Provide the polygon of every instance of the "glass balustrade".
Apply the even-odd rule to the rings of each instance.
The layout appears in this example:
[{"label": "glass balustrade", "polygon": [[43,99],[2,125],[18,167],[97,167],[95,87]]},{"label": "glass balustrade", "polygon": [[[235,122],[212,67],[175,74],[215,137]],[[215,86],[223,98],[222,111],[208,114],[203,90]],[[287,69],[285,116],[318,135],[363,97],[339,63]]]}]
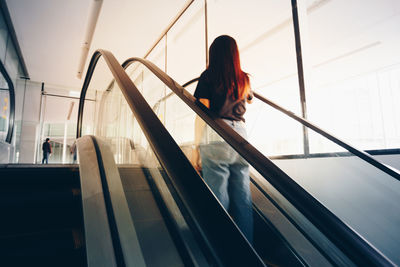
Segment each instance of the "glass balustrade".
[{"label": "glass balustrade", "polygon": [[[400,199],[400,183],[396,179],[349,152],[342,147],[309,129],[310,145],[312,152],[314,147],[318,147],[318,151],[330,152],[322,157],[315,153],[312,157],[305,157],[303,153],[303,125],[255,98],[252,104],[247,105],[248,109],[246,120],[249,142],[263,154],[268,157],[297,183],[333,213],[341,220],[369,242],[393,260],[399,261],[398,252],[400,236],[396,226],[400,223],[400,210],[396,204]],[[177,95],[166,96],[172,93],[162,82],[147,70],[142,68],[140,72],[138,68],[137,74],[131,77],[142,91],[145,98],[189,159],[193,160],[195,140],[195,123],[196,115]],[[218,138],[218,134],[208,127],[209,135]],[[278,156],[291,154],[295,155],[285,159]],[[195,84],[188,90],[193,92]],[[127,69],[134,68],[136,63]]]},{"label": "glass balustrade", "polygon": [[[308,157],[303,154],[303,126],[298,122],[258,100],[254,98],[253,103],[247,105],[248,109],[246,120],[249,142],[264,155],[269,158],[292,179],[343,222],[394,262],[400,261],[398,252],[400,236],[396,226],[400,223],[399,209],[397,203],[400,199],[400,184],[397,180],[324,137],[308,129],[309,136],[313,137],[310,143],[311,149],[316,146],[324,148],[325,155],[314,154]],[[96,117],[92,120],[84,116],[83,125],[85,129],[93,129],[94,135],[106,138],[112,148],[116,162],[120,164],[137,164],[145,166],[160,167],[147,140],[117,84],[104,74],[95,74],[90,89],[96,97],[95,111]],[[177,96],[149,70],[142,65],[135,63],[127,67],[127,72],[150,106],[190,161],[194,162],[196,153],[195,130],[195,120],[199,119],[194,111]],[[280,207],[311,241],[324,236],[303,216],[287,201],[282,201],[283,197],[270,183],[251,166],[252,174],[255,183],[268,192],[270,198],[284,207]],[[208,140],[203,138],[199,145],[225,141],[211,127],[205,126]],[[96,81],[110,86],[103,86],[106,90],[99,91]],[[282,233],[289,241],[294,243],[297,241]],[[187,90],[193,92],[196,84],[192,84]],[[293,157],[281,157],[290,153]],[[99,66],[103,64],[100,59]]]}]

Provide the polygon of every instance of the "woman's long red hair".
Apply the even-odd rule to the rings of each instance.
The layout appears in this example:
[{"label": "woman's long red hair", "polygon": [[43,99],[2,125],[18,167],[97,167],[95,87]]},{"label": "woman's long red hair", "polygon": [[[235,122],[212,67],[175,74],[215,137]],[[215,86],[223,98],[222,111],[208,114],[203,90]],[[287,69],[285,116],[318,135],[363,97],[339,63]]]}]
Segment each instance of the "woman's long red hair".
[{"label": "woman's long red hair", "polygon": [[249,93],[250,87],[248,74],[242,71],[240,63],[240,58],[238,48],[235,40],[231,36],[223,35],[216,38],[210,46],[209,55],[209,64],[207,68],[211,78],[219,85],[217,88],[221,93],[225,93],[229,96],[236,100],[238,99],[242,99]]}]

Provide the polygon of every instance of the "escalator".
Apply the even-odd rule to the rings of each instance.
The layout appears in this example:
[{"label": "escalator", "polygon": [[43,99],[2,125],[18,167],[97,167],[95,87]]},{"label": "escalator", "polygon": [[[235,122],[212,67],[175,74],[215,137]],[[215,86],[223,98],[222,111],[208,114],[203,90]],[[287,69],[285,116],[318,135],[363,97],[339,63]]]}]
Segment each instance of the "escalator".
[{"label": "escalator", "polygon": [[[215,214],[221,218],[208,228],[203,226],[201,221],[197,220],[198,212],[207,212],[197,210],[192,201],[200,195],[193,194],[181,196],[189,193],[177,189],[181,186],[176,186],[172,173],[156,165],[155,158],[146,158],[147,164],[154,164],[148,168],[141,165],[116,165],[108,143],[105,139],[92,136],[86,136],[77,140],[77,144],[80,166],[84,221],[85,225],[86,249],[88,266],[231,266],[237,263],[241,265],[248,263],[252,266],[263,266],[263,264],[229,218],[224,212],[209,210],[208,213]],[[213,231],[219,224],[225,225],[218,231],[229,233],[229,239],[235,241],[233,244],[227,244],[218,250],[213,243],[221,237],[208,235],[206,231]],[[218,204],[205,196],[202,202],[197,202],[198,206],[209,208],[211,203]],[[242,254],[235,257],[227,253],[240,249]],[[187,173],[186,179],[191,176]]]},{"label": "escalator", "polygon": [[[395,266],[398,262],[396,231],[387,230],[383,235],[393,234],[393,240],[378,242],[363,227],[375,224],[380,231],[379,216],[370,222],[362,221],[366,211],[342,216],[346,211],[341,203],[342,192],[333,192],[340,196],[328,202],[329,192],[319,192],[296,176],[305,171],[286,162],[271,161],[256,147],[242,138],[195,100],[191,94],[151,63],[141,59],[133,58],[124,63],[124,68],[133,62],[139,63],[133,70],[133,76],[139,65],[160,82],[161,87],[144,79],[130,78],[110,52],[99,50],[93,56],[83,87],[79,111],[77,148],[79,159],[79,166],[22,166],[5,165],[1,168],[2,250],[2,264],[7,266],[258,266]],[[184,130],[198,114],[207,124],[212,134],[219,135],[251,164],[251,184],[254,220],[254,243],[250,244],[189,162],[194,147]],[[397,197],[399,173],[394,169],[383,165],[359,151],[322,131],[324,137],[347,150],[336,154],[350,158],[354,157],[365,165],[361,170],[340,157],[335,166],[353,179],[353,172],[359,172],[370,178],[380,179],[367,204],[375,209],[376,214],[383,212],[378,208],[387,207],[393,216],[384,220],[389,221],[386,225],[396,224],[398,211],[391,201]],[[103,87],[108,74],[114,80],[96,101],[94,108],[96,117],[92,122],[84,112],[85,97],[89,90]],[[167,103],[172,99],[178,119],[167,118]],[[161,88],[163,95],[156,100],[147,97]],[[354,201],[350,211],[359,208],[362,201]],[[313,167],[306,157],[301,163],[309,168]],[[372,185],[363,181],[358,187],[364,189]],[[314,130],[314,126],[303,120],[302,124]],[[322,178],[325,171],[334,172],[331,168],[319,172]],[[345,204],[355,199],[343,199]],[[326,166],[326,159],[318,163]],[[375,199],[383,199],[382,203],[376,203]],[[104,64],[96,65],[101,58]],[[360,216],[359,221],[350,221]],[[82,133],[93,134],[82,137]],[[294,120],[295,115],[287,112]]]},{"label": "escalator", "polygon": [[[267,221],[275,221],[274,226],[300,258],[309,265],[321,265],[318,260],[314,262],[315,258],[311,249],[304,251],[304,247],[313,248],[333,265],[349,265],[353,262],[359,265],[392,265],[399,262],[398,224],[400,219],[398,206],[394,204],[400,200],[399,171],[379,162],[369,155],[336,138],[301,118],[257,94],[259,102],[254,104],[263,107],[258,112],[263,115],[265,109],[272,109],[271,115],[278,117],[278,126],[267,124],[271,117],[259,121],[259,125],[267,125],[269,131],[276,131],[279,136],[303,128],[308,128],[311,153],[317,143],[323,144],[332,153],[306,155],[298,160],[268,160],[262,146],[248,143],[218,120],[203,106],[195,102],[194,97],[150,62],[136,58],[130,58],[122,64],[135,82],[150,105],[157,108],[156,112],[168,130],[190,158],[190,145],[186,140],[194,140],[181,135],[184,127],[193,127],[194,116],[198,115],[245,158],[253,168],[253,184],[271,203],[281,215],[283,219],[276,220],[276,215],[267,214]],[[282,226],[282,220],[287,220],[298,230],[296,234]],[[252,130],[265,139],[265,130]],[[158,100],[152,97],[157,89],[164,94],[158,94]],[[309,243],[299,243],[302,235]],[[175,112],[167,113],[168,109]],[[166,86],[170,91],[164,89]]]},{"label": "escalator", "polygon": [[[156,258],[165,264],[150,266],[166,266],[161,254],[181,260],[171,265],[175,266],[182,261],[184,265],[213,266],[231,266],[235,264],[257,266],[264,266],[264,262],[242,235],[229,216],[212,194],[205,183],[189,163],[180,149],[174,147],[173,141],[168,141],[168,135],[161,129],[154,128],[155,123],[147,117],[142,120],[151,125],[151,131],[146,132],[147,139],[152,140],[151,149],[144,149],[143,139],[141,144],[122,138],[111,137],[104,138],[113,151],[117,142],[119,147],[124,147],[124,151],[117,156],[113,153],[115,160],[122,156],[130,158],[129,164],[125,164],[120,167],[121,186],[126,196],[126,202],[131,215],[137,238],[137,242],[141,248],[143,261],[147,264]],[[266,238],[275,241],[273,246],[266,250],[263,256],[265,262],[269,262],[279,250],[285,257],[280,256],[280,266],[292,266],[301,265],[296,257],[279,238],[273,230],[265,228],[265,222],[262,216],[258,216],[256,221],[260,228],[259,240]],[[158,241],[146,241],[146,231],[142,232],[143,227],[152,229],[151,233],[169,229],[160,236],[166,236]],[[154,244],[164,244],[175,244],[176,249],[168,250],[154,248]],[[138,215],[144,210],[151,213],[142,217]],[[155,216],[155,225],[148,217]],[[82,161],[82,157],[79,152],[80,165],[85,165]],[[149,185],[143,185],[143,175]],[[142,128],[150,127],[143,122]],[[79,140],[78,138],[78,152],[83,149],[79,147]],[[146,243],[152,249],[146,250]],[[138,200],[139,196],[143,197],[142,201]],[[176,149],[175,156],[171,153]],[[130,98],[137,99],[138,95]],[[167,246],[171,249],[175,246]],[[154,256],[144,256],[155,254]]]},{"label": "escalator", "polygon": [[[119,170],[122,182],[128,203],[131,209],[131,214],[137,214],[133,216],[134,223],[137,228],[138,239],[143,246],[141,246],[147,266],[186,266],[192,264],[189,254],[196,252],[200,254],[195,257],[197,265],[202,266],[208,266],[207,257],[199,252],[202,250],[196,244],[194,236],[189,237],[192,247],[190,253],[182,245],[177,228],[176,221],[183,218],[173,218],[170,210],[177,207],[174,200],[174,196],[170,194],[165,195],[165,191],[174,190],[164,182],[170,180],[164,170],[156,169],[146,169],[139,166],[120,166]],[[254,243],[256,250],[262,252],[260,256],[265,263],[277,266],[303,266],[294,253],[290,251],[282,238],[274,231],[273,227],[266,227],[266,222],[262,215],[255,210],[254,212],[255,228],[255,239]],[[269,240],[268,245],[264,240]]]},{"label": "escalator", "polygon": [[[120,189],[124,192],[126,205],[134,225],[134,246],[141,248],[139,258],[146,265],[163,253],[164,249],[156,249],[150,244],[156,240],[151,234],[164,229],[157,245],[174,244],[164,256],[172,258],[171,265],[250,266],[348,266],[392,266],[396,264],[396,246],[385,247],[362,232],[363,222],[346,221],[364,213],[342,217],[342,206],[333,206],[341,201],[328,202],[323,192],[315,193],[310,185],[304,184],[295,175],[302,172],[297,168],[281,162],[271,161],[258,149],[242,138],[209,112],[205,107],[195,101],[192,95],[150,62],[136,58],[130,59],[122,66],[126,67],[133,62],[139,63],[132,70],[124,72],[110,52],[98,50],[93,57],[83,87],[79,111],[78,137],[89,129],[97,128],[91,133],[109,148],[109,152],[104,155],[115,160],[121,166],[117,180],[121,184]],[[193,147],[183,130],[196,114],[202,118],[214,133],[220,136],[245,158],[251,164],[255,235],[254,246],[250,245],[191,165],[189,159]],[[346,151],[365,165],[365,169],[361,170],[340,159],[336,168],[345,170],[351,179],[353,172],[370,172],[394,187],[394,192],[398,185],[398,172],[370,159],[365,160],[351,147]],[[83,115],[86,92],[100,88],[96,81],[104,81],[104,73],[92,77],[98,67],[111,73],[113,81],[96,101],[96,118],[92,121]],[[168,98],[167,88],[173,91],[174,98],[173,107],[179,106],[175,113],[182,119],[175,124],[166,117],[167,102],[173,98]],[[144,75],[130,78],[125,74],[139,69],[147,69],[147,74],[153,75],[161,86],[152,81],[145,82]],[[122,245],[118,250],[120,240],[111,239],[115,256],[122,255],[124,260],[128,256]],[[163,96],[155,100],[145,96],[154,93],[163,90]],[[144,229],[153,223],[160,226],[148,234]],[[103,68],[95,66],[100,58],[104,59]],[[106,212],[108,217],[111,210],[118,211],[115,200],[112,208]],[[104,187],[105,195],[114,191]],[[356,208],[361,204],[357,202],[353,204]],[[80,165],[84,165],[80,155]],[[321,171],[321,177],[327,174]],[[148,211],[137,217],[144,210]],[[153,112],[151,105],[157,109]],[[333,170],[326,168],[327,173]],[[398,220],[395,214],[394,223]]]},{"label": "escalator", "polygon": [[[150,169],[139,166],[125,165],[120,165],[118,168],[124,190],[127,200],[137,232],[138,238],[143,254],[147,266],[185,266],[192,265],[194,259],[198,266],[208,266],[207,257],[201,253],[200,247],[196,244],[194,236],[186,237],[186,241],[191,243],[191,252],[184,246],[178,230],[181,226],[175,224],[184,217],[177,218],[172,216],[172,209],[176,212],[178,208],[174,202],[174,197],[170,192],[173,190],[171,185],[168,186],[165,181],[170,181],[166,172],[161,169]],[[266,227],[267,222],[259,210],[254,209],[255,235],[254,245],[257,251],[261,252],[260,256],[265,263],[276,266],[304,266],[294,253],[288,249],[288,246],[272,226]],[[189,254],[197,252],[196,257],[190,258]],[[322,266],[328,263],[322,259],[319,259]],[[255,194],[255,202],[257,197],[261,198]],[[268,240],[267,244],[264,240]]]}]

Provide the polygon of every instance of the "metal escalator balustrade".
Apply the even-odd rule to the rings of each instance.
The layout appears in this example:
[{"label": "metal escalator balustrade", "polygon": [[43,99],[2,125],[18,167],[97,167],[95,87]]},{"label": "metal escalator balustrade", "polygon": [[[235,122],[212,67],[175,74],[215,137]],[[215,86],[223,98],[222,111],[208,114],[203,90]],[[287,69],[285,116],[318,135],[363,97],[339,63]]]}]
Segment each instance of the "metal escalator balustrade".
[{"label": "metal escalator balustrade", "polygon": [[[183,243],[185,239],[177,236],[181,232],[178,226],[174,223],[176,219],[172,217],[169,209],[169,205],[175,203],[172,198],[169,202],[165,197],[169,194],[165,184],[157,186],[157,182],[162,182],[161,169],[157,168],[152,169],[139,165],[133,165],[123,164],[118,167],[125,193],[134,223],[138,230],[137,233],[143,253],[145,261],[150,266],[182,266],[191,264],[201,266],[208,266],[207,262],[202,255],[191,255],[190,250]],[[194,251],[201,251],[199,249]]]},{"label": "metal escalator balustrade", "polygon": [[[259,94],[255,92],[256,107],[252,110],[258,117],[249,128],[252,128],[255,137],[260,137],[268,143],[268,133],[262,132],[263,127],[258,125],[266,125],[269,121],[271,126],[275,121],[281,124],[272,127],[268,127],[266,131],[274,131],[285,137],[285,132],[279,129],[289,126],[293,131],[302,132],[296,124],[298,122],[309,129],[311,152],[324,148],[330,153],[318,153],[305,155],[301,157],[275,156],[270,157],[276,164],[300,185],[309,192],[344,222],[371,244],[378,249],[396,264],[400,263],[399,252],[400,243],[396,241],[400,236],[396,226],[400,220],[398,207],[394,204],[400,200],[399,170],[378,161],[368,153],[361,150],[323,130],[314,124],[287,110]],[[267,148],[263,150],[263,144],[251,136],[249,140],[266,155],[272,151]],[[185,84],[186,86],[198,81],[194,79]],[[301,134],[298,139],[301,143]],[[375,214],[371,218],[370,214]]]},{"label": "metal escalator balustrade", "polygon": [[[165,85],[186,105],[198,115],[233,147],[271,184],[294,206],[321,231],[339,248],[351,259],[357,264],[367,264],[377,265],[386,264],[391,265],[394,263],[386,257],[382,252],[373,245],[365,241],[364,237],[357,231],[348,226],[346,221],[335,216],[336,210],[333,211],[326,208],[325,202],[315,198],[315,194],[310,195],[310,189],[305,190],[303,185],[299,185],[299,180],[294,181],[293,178],[282,171],[282,165],[277,166],[269,160],[258,150],[248,142],[234,132],[219,119],[214,119],[212,114],[202,105],[196,103],[193,96],[149,61],[137,58],[131,58],[124,62],[122,66],[126,67],[133,62],[140,63],[147,72],[157,76],[161,83]],[[172,123],[167,121],[166,114],[160,113],[160,118],[164,121],[166,126]],[[154,94],[153,91],[149,92],[149,88],[143,88],[143,93]],[[169,94],[165,91],[163,96],[158,99],[165,98]],[[148,102],[157,105],[157,101],[152,100]],[[164,107],[158,106],[159,110],[166,109],[164,102]],[[380,172],[380,170],[373,167],[375,172]],[[187,127],[187,123],[180,126]],[[382,172],[382,173],[388,177],[392,177]],[[148,82],[154,86],[154,82]],[[134,80],[139,78],[131,77]],[[178,139],[182,138],[177,135]]]},{"label": "metal escalator balustrade", "polygon": [[[95,69],[96,63],[100,58],[104,59],[107,68],[115,80],[116,91],[123,93],[124,97],[120,98],[113,94],[109,95],[119,103],[115,107],[105,100],[104,111],[99,110],[96,115],[108,114],[107,122],[99,125],[95,123],[97,133],[105,133],[105,136],[114,136],[119,138],[110,138],[108,142],[114,148],[122,146],[130,149],[134,148],[140,150],[140,145],[132,141],[125,133],[125,128],[116,127],[115,121],[126,119],[130,121],[120,110],[132,112],[140,128],[135,124],[135,130],[141,130],[141,135],[148,141],[149,147],[155,153],[155,157],[170,179],[170,183],[180,203],[179,208],[184,209],[185,219],[189,216],[191,231],[195,231],[196,239],[201,245],[212,265],[225,266],[241,265],[264,266],[262,261],[209,190],[205,183],[195,170],[143,98],[135,86],[111,53],[103,50],[98,50],[93,56],[85,80],[81,96],[78,128],[82,129],[83,107],[86,92]],[[129,151],[125,154],[120,151],[113,155],[118,163],[121,158],[134,158]],[[130,124],[122,124],[127,127],[134,127]],[[129,110],[123,103],[129,104]],[[212,217],[212,223],[209,222]],[[80,133],[78,129],[78,137]]]},{"label": "metal escalator balustrade", "polygon": [[[99,109],[100,116],[108,122],[106,123],[100,122],[98,132],[101,135],[106,132],[105,129],[110,128],[116,130],[105,135],[112,144],[114,153],[119,163],[128,164],[136,163],[154,170],[156,166],[148,166],[150,159],[145,155],[139,155],[141,150],[149,144],[143,144],[136,132],[131,136],[125,130],[125,125],[137,125],[136,121],[130,120],[131,116],[126,114],[126,108],[123,103],[124,97],[119,92],[119,88],[115,88],[115,82],[111,86],[107,87],[106,91],[103,95],[99,97],[99,103],[106,108]],[[303,265],[301,257],[297,257],[295,252],[285,240],[284,237],[280,237],[278,233],[268,225],[259,213],[255,210],[254,212],[256,224],[255,242],[254,247],[266,264],[273,264],[281,266],[294,266]],[[311,247],[307,246],[307,254],[312,254],[312,257],[305,255],[307,263],[315,266],[326,265],[327,261],[322,257]],[[306,241],[302,242],[296,241],[297,246],[305,247]],[[180,235],[185,235],[188,231],[183,227]],[[134,151],[139,153],[133,153],[132,157],[129,156],[129,151]],[[197,251],[197,249],[192,249],[190,254]],[[129,145],[127,140],[128,136],[130,138]],[[169,180],[167,174],[164,179]],[[157,115],[162,119],[162,114]],[[134,129],[139,127],[132,127]],[[183,130],[185,128],[179,127]]]},{"label": "metal escalator balustrade", "polygon": [[117,168],[115,164],[111,153],[105,142],[92,136],[85,136],[77,140],[77,144],[82,191],[83,209],[85,228],[87,260],[89,266],[146,266],[143,257],[137,237],[136,231],[129,213],[128,207]]},{"label": "metal escalator balustrade", "polygon": [[[255,98],[258,100],[256,114],[258,125],[267,125],[279,121],[279,126],[268,127],[265,131],[261,127],[254,127],[254,122],[250,120],[250,127],[258,138],[269,142],[267,131],[274,131],[288,125],[294,131],[302,132],[300,128],[294,124],[298,122],[311,130],[311,145],[315,145],[315,140],[320,137],[320,142],[335,152],[307,155],[303,157],[285,157],[275,156],[271,157],[275,163],[300,185],[304,188],[343,221],[395,262],[400,260],[397,256],[399,244],[392,237],[398,236],[397,223],[399,219],[397,209],[393,203],[400,199],[399,190],[399,171],[381,163],[366,153],[355,148],[349,144],[326,132],[310,122],[299,117],[255,92]],[[160,98],[153,107],[156,108],[175,95],[173,91]],[[249,140],[266,155],[271,151],[264,149],[251,135]],[[199,80],[196,77],[182,86],[188,86]],[[260,108],[268,105],[272,107],[268,113]],[[374,214],[373,219],[367,214]],[[271,115],[277,118],[275,120],[271,119]],[[346,188],[354,188],[351,192]],[[280,135],[285,135],[281,130]],[[335,192],[335,197],[331,196]],[[301,135],[298,141],[301,141]]]},{"label": "metal escalator balustrade", "polygon": [[[362,237],[348,227],[328,210],[294,182],[290,177],[285,174],[271,162],[267,160],[253,147],[246,141],[241,139],[234,133],[230,133],[228,129],[220,122],[213,120],[212,115],[208,113],[207,109],[201,105],[196,105],[192,96],[167,76],[162,77],[162,72],[152,64],[138,59],[133,59],[144,63],[147,67],[151,66],[151,71],[155,73],[165,83],[188,105],[194,110],[226,140],[238,151],[261,173],[264,178],[268,178],[269,182],[276,188],[303,214],[350,258],[358,264],[365,264],[380,265],[384,264],[391,265],[391,261],[386,258],[375,248],[364,241]],[[255,153],[247,153],[250,151]]]}]

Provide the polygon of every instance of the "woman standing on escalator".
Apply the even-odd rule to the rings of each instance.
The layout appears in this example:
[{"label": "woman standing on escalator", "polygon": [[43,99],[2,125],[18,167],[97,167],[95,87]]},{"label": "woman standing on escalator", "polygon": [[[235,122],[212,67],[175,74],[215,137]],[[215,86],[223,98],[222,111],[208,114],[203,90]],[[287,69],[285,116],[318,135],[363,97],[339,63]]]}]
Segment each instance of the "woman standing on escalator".
[{"label": "woman standing on escalator", "polygon": [[[195,143],[199,144],[200,156],[195,164],[198,169],[201,161],[203,178],[221,203],[231,216],[248,240],[252,243],[253,235],[253,226],[252,205],[250,189],[249,165],[239,154],[200,119],[196,117]],[[207,68],[200,76],[194,95],[200,102],[211,110],[215,115],[223,120],[242,137],[246,138],[245,120],[243,116],[246,110],[246,102],[251,102],[252,96],[248,74],[241,70],[239,52],[236,42],[231,36],[223,35],[216,38],[209,48],[209,64]]]}]

